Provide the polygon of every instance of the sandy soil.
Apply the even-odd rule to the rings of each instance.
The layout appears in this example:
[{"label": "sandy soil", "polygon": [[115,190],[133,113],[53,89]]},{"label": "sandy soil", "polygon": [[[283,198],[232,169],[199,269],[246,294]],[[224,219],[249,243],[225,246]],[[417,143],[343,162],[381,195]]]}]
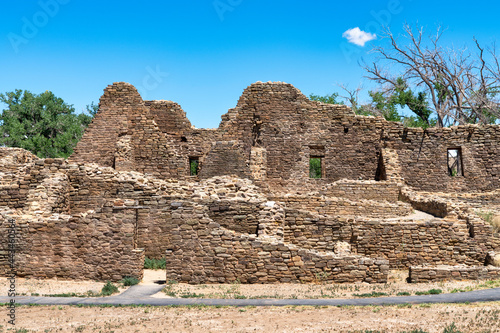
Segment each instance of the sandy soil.
[{"label": "sandy soil", "polygon": [[[242,308],[230,307],[102,307],[94,306],[82,307],[60,306],[20,306],[16,308],[17,332],[295,332],[377,332],[409,332],[420,329],[419,333],[426,332],[442,332],[454,322],[459,331],[448,332],[500,332],[500,302],[489,303],[453,305],[452,304],[351,307],[246,307]],[[457,289],[466,290],[500,286],[500,281],[487,282],[481,281],[448,282],[433,284],[406,284],[406,271],[392,271],[387,284],[343,284],[337,285],[317,283],[309,284],[242,285],[237,283],[220,285],[205,285],[167,284],[167,292],[176,297],[233,298],[319,298],[323,297],[350,298],[364,293],[383,292],[389,295],[405,292],[413,294],[418,291],[427,291],[431,289],[440,289],[447,292]],[[80,282],[51,280],[17,279],[17,293],[32,294],[86,293],[89,289],[97,293],[105,283],[89,281]],[[141,284],[152,284],[165,278],[164,272],[147,270]],[[0,328],[0,333],[6,332],[13,327],[7,323],[7,307],[0,307]],[[7,295],[6,278],[0,278],[0,295]],[[169,297],[165,291],[159,293],[154,297]]]},{"label": "sandy soil", "polygon": [[[34,279],[16,278],[16,291],[17,295],[36,296],[40,296],[73,293],[80,295],[87,295],[89,291],[94,294],[98,294],[106,283],[93,281],[68,281],[55,279],[43,280]],[[7,285],[7,278],[0,277],[0,296],[7,296],[8,290]],[[121,293],[129,287],[124,287],[119,284],[116,284]]]},{"label": "sandy soil", "polygon": [[[318,280],[316,284],[279,284],[249,285],[236,283],[228,284],[213,284],[193,285],[168,282],[164,291],[160,292],[153,296],[161,298],[170,297],[221,298],[273,298],[284,299],[289,298],[293,299],[316,298],[343,298],[366,297],[362,294],[383,293],[389,296],[395,296],[406,293],[413,295],[417,292],[424,292],[434,289],[439,289],[444,293],[482,289],[494,287],[500,287],[500,280],[490,282],[480,281],[463,281],[410,284],[406,283],[407,271],[391,271],[387,284],[369,284],[365,283],[347,284],[328,284]],[[27,279],[17,278],[16,283],[16,292],[20,295],[37,296],[73,293],[84,296],[89,290],[96,294],[101,290],[105,283],[92,281],[65,281],[54,279],[47,280]],[[165,273],[161,270],[145,270],[143,279],[140,284],[145,285],[152,284],[165,280]],[[8,291],[6,278],[0,278],[0,296],[6,296]],[[128,288],[116,283],[121,293]]]},{"label": "sandy soil", "polygon": [[252,285],[235,283],[231,284],[206,284],[198,285],[180,284],[169,282],[164,290],[153,296],[158,298],[173,297],[206,298],[255,298],[298,299],[333,298],[340,299],[362,297],[369,297],[377,293],[386,294],[381,296],[393,296],[414,295],[419,292],[427,292],[433,289],[438,289],[445,293],[476,290],[494,287],[500,287],[500,280],[492,281],[460,281],[433,283],[422,283],[410,284],[406,282],[407,271],[391,271],[387,284],[370,284],[366,283],[346,284],[330,284],[319,281],[315,284],[278,284]]},{"label": "sandy soil", "polygon": [[[467,305],[417,305],[401,307],[394,306],[348,307],[247,307],[241,308],[229,307],[225,308],[207,307],[133,307],[119,308],[52,306],[23,306],[16,309],[17,332],[170,332],[174,333],[191,332],[320,332],[410,332],[417,329],[421,332],[442,332],[453,323],[460,332],[500,332],[500,306],[498,302]],[[6,332],[10,327],[5,316],[0,316],[0,332]],[[0,308],[3,313],[7,308]]]}]

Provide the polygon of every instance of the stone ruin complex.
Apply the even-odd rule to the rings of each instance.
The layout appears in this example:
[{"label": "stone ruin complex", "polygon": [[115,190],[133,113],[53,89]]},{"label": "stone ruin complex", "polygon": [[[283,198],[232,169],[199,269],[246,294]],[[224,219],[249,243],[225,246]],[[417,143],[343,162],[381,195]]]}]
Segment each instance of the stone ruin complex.
[{"label": "stone ruin complex", "polygon": [[500,212],[500,125],[471,125],[446,128],[405,128],[401,123],[389,122],[382,118],[355,115],[348,106],[324,104],[310,100],[290,84],[257,82],[245,89],[236,106],[224,115],[218,129],[194,129],[179,105],[169,101],[144,101],[132,85],[121,82],[106,87],[99,104],[99,110],[70,159],[41,159],[22,149],[0,147],[0,276],[8,273],[7,237],[11,223],[15,223],[17,247],[15,255],[18,276],[40,278],[119,280],[126,276],[142,278],[144,258],[166,258],[166,280],[191,283],[225,283],[237,280],[245,283],[312,282],[386,282],[389,269],[409,269],[409,282],[500,277],[500,268],[490,265],[499,262],[500,235],[488,222]]}]

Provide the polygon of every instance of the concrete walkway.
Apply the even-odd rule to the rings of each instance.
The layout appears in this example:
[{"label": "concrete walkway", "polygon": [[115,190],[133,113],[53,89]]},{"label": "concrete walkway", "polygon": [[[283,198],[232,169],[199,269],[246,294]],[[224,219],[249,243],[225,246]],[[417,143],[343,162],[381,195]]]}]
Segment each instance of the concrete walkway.
[{"label": "concrete walkway", "polygon": [[[70,297],[47,297],[19,296],[15,298],[16,304],[61,305],[134,305],[173,306],[199,305],[216,306],[291,306],[295,305],[308,306],[336,306],[351,305],[355,306],[378,305],[413,304],[430,303],[450,303],[483,302],[500,301],[500,288],[481,290],[461,293],[417,296],[384,297],[374,298],[350,299],[209,299],[159,298],[154,298],[150,296],[161,290],[164,286],[138,285],[130,288],[122,294],[116,296],[88,298]],[[5,296],[0,296],[0,303],[9,303],[11,299]]]}]

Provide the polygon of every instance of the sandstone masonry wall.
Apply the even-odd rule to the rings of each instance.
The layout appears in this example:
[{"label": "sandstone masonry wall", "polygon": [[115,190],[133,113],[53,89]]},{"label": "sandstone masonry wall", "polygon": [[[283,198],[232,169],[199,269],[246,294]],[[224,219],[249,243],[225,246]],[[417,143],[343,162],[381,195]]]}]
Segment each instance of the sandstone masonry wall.
[{"label": "sandstone masonry wall", "polygon": [[400,202],[391,203],[383,201],[365,200],[364,199],[353,201],[344,198],[319,196],[304,195],[298,196],[288,195],[284,197],[272,197],[272,200],[282,202],[288,208],[307,211],[322,215],[328,215],[335,216],[339,215],[346,216],[385,217],[397,217],[411,214],[413,210],[412,206],[406,203]]},{"label": "sandstone masonry wall", "polygon": [[[323,251],[333,251],[337,243],[345,242],[350,244],[352,253],[374,258],[386,258],[389,262],[391,269],[407,268],[412,265],[420,265],[426,263],[431,263],[437,265],[455,265],[459,264],[476,265],[484,265],[487,252],[499,247],[498,238],[493,232],[491,226],[479,220],[469,222],[453,220],[416,221],[400,219],[395,219],[388,221],[377,219],[318,216],[308,212],[286,209],[286,213],[284,229],[284,240],[306,249],[315,249]],[[474,231],[471,235],[471,224]]]},{"label": "sandstone masonry wall", "polygon": [[[168,101],[143,101],[135,89],[127,83],[116,83],[106,88],[100,103],[100,110],[71,157],[76,162],[95,162],[121,170],[134,170],[161,178],[189,179],[189,158],[197,158],[200,162],[199,179],[232,174],[261,181],[274,192],[283,190],[287,192],[309,186],[320,188],[341,179],[356,180],[387,180],[408,185],[415,189],[437,192],[457,191],[461,192],[474,191],[481,192],[494,190],[500,187],[500,153],[499,149],[500,129],[498,125],[479,126],[471,125],[448,128],[410,129],[401,124],[374,117],[357,116],[346,106],[325,104],[311,101],[292,85],[280,82],[268,83],[257,82],[245,89],[236,106],[223,116],[219,128],[214,130],[199,130],[192,127],[178,104]],[[463,175],[449,176],[447,163],[448,149],[460,150]],[[309,179],[309,161],[311,157],[322,158],[322,179]],[[331,195],[355,193],[354,188],[334,189]],[[367,188],[367,192],[376,193]]]},{"label": "sandstone masonry wall", "polygon": [[[492,191],[499,188],[500,184],[500,147],[498,143],[500,139],[500,127],[496,125],[479,126],[475,125],[469,125],[446,128],[431,128],[424,130],[420,128],[404,128],[400,123],[390,123],[390,126],[385,126],[382,139],[386,146],[397,152],[403,178],[406,184],[417,190],[440,192]],[[448,149],[458,149],[461,153],[463,169],[463,175],[460,174],[454,177],[448,175],[447,164]]]},{"label": "sandstone masonry wall", "polygon": [[177,214],[172,220],[167,222],[171,229],[169,232],[173,235],[166,254],[167,268],[167,280],[173,280],[190,283],[229,283],[238,280],[243,283],[311,282],[316,281],[321,278],[325,281],[346,282],[379,282],[386,281],[389,267],[387,260],[374,260],[355,255],[347,256],[338,256],[331,252],[324,253],[308,250],[302,250],[292,245],[286,244],[272,237],[258,237],[254,235],[242,234],[222,228],[219,224],[206,217],[196,220],[189,219],[197,208],[187,202],[177,209]]},{"label": "sandstone masonry wall", "polygon": [[[104,216],[97,214],[84,217],[71,217],[67,215],[35,216],[28,217],[5,214],[0,220],[0,232],[1,244],[0,253],[6,254],[7,248],[8,219],[14,218],[17,227],[16,250],[15,260],[17,276],[35,278],[56,278],[81,280],[118,281],[127,276],[131,276],[142,280],[144,260],[144,250],[134,249],[133,234],[134,226],[131,220],[125,215]],[[7,257],[0,255],[0,275],[6,275],[9,271]]]},{"label": "sandstone masonry wall", "polygon": [[411,266],[409,270],[409,281],[412,283],[423,283],[444,281],[463,280],[495,280],[500,278],[500,267],[486,266],[488,267],[469,267],[461,265],[463,266]]}]

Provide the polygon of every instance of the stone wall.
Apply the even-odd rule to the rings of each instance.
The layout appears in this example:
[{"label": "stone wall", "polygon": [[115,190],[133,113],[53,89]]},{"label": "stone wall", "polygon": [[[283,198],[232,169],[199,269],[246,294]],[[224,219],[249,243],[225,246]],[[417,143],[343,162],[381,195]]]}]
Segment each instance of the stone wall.
[{"label": "stone wall", "polygon": [[[15,220],[17,232],[15,262],[17,276],[35,278],[56,278],[81,280],[118,281],[127,276],[143,279],[144,251],[134,248],[134,222],[125,214],[115,214],[105,219],[100,213],[92,215],[72,217],[68,215],[37,216],[15,215],[8,214],[2,215],[0,222],[1,253],[8,252],[6,238],[9,218]],[[0,275],[5,275],[9,272],[6,257],[0,257]]]},{"label": "stone wall", "polygon": [[21,208],[16,205],[18,201],[13,198],[4,204],[0,229],[1,247],[0,264],[0,274],[5,274],[8,263],[6,256],[7,221],[12,218],[16,221],[18,237],[17,241],[16,264],[18,276],[41,278],[88,279],[117,281],[126,276],[142,277],[144,258],[144,251],[137,246],[137,221],[135,210],[126,210],[118,211],[114,209],[114,201],[110,199],[120,191],[119,180],[112,185],[115,171],[109,168],[87,167],[82,165],[68,164],[62,159],[37,159],[25,164],[25,172],[19,173],[19,183],[26,189],[21,198],[24,204]]},{"label": "stone wall", "polygon": [[404,216],[412,213],[413,209],[410,204],[399,202],[394,203],[382,201],[366,200],[362,199],[354,201],[342,198],[321,196],[301,195],[288,195],[284,197],[272,197],[272,200],[282,202],[288,208],[307,211],[322,215],[328,215],[335,216],[339,215],[346,216],[356,216],[375,217],[388,218]]},{"label": "stone wall", "polygon": [[[219,176],[207,179],[165,180],[133,171],[122,171],[93,164],[69,163],[62,159],[33,159],[21,163],[15,162],[16,151],[5,148],[0,151],[9,161],[0,186],[19,185],[19,197],[5,195],[4,219],[13,218],[18,222],[21,246],[18,262],[23,264],[22,276],[114,280],[127,276],[140,276],[144,257],[161,258],[167,253],[169,278],[192,283],[230,282],[236,280],[252,283],[277,282],[312,282],[319,278],[339,282],[380,282],[387,278],[387,269],[407,267],[426,263],[453,265],[459,264],[484,265],[487,252],[500,249],[500,237],[492,232],[492,228],[469,210],[467,204],[474,196],[461,195],[460,200],[402,188],[400,195],[412,204],[433,205],[434,201],[442,203],[442,215],[447,218],[420,220],[405,216],[412,210],[411,205],[394,200],[399,186],[392,182],[358,181],[341,181],[323,186],[315,193],[308,188],[301,194],[268,196],[250,180],[232,176]],[[475,201],[497,203],[492,193],[480,193]],[[6,267],[6,248],[0,250],[0,266]],[[5,223],[0,232],[0,237],[6,237]],[[343,195],[347,198],[335,198],[324,194]],[[432,198],[427,204],[424,197]]]},{"label": "stone wall", "polygon": [[195,220],[191,219],[194,213],[199,207],[187,202],[177,209],[176,217],[166,222],[170,228],[169,232],[173,235],[166,254],[167,280],[172,280],[188,283],[229,283],[238,280],[243,283],[312,282],[318,281],[353,282],[386,282],[389,267],[387,260],[375,260],[356,255],[336,255],[332,252],[319,252],[312,250],[305,250],[293,245],[286,244],[273,237],[251,235],[238,233],[225,229],[217,223],[206,217]]},{"label": "stone wall", "polygon": [[70,158],[70,162],[89,163],[97,163],[103,166],[108,166],[120,171],[136,171],[162,179],[174,178],[179,179],[186,179],[190,178],[189,157],[198,157],[202,165],[207,154],[220,136],[215,130],[194,129],[178,104],[168,101],[143,101],[135,88],[130,84],[119,82],[107,87],[99,103],[100,108],[94,119],[75,149],[74,153]]},{"label": "stone wall", "polygon": [[169,101],[144,101],[144,105],[148,107],[156,122],[161,132],[166,133],[175,134],[181,137],[187,132],[191,131],[191,122],[187,119],[186,114],[182,109],[179,104]]},{"label": "stone wall", "polygon": [[222,201],[218,201],[207,204],[209,208],[208,213],[209,217],[215,222],[227,229],[242,233],[258,235],[260,212],[261,203],[249,202],[243,201],[226,200]]},{"label": "stone wall", "polygon": [[37,157],[24,149],[16,148],[11,148],[9,149],[0,149],[0,206],[9,206],[15,208],[21,208],[25,206],[29,186],[29,182],[24,180],[25,175],[30,172],[30,164],[39,159]]},{"label": "stone wall", "polygon": [[287,209],[284,228],[284,242],[295,244],[306,249],[315,249],[325,251],[333,251],[337,243],[342,242],[350,244],[352,253],[374,258],[386,258],[389,262],[391,269],[407,268],[412,265],[420,265],[426,263],[449,265],[463,264],[472,265],[483,265],[488,252],[500,246],[499,237],[493,233],[491,226],[479,220],[469,222],[451,219],[447,221],[438,219],[425,221],[398,219],[386,220],[376,219],[337,217],[315,215],[308,212]]},{"label": "stone wall", "polygon": [[489,266],[475,267],[469,267],[461,265],[462,266],[411,266],[409,269],[409,282],[414,283],[424,283],[444,281],[465,280],[495,280],[500,278],[500,267]]},{"label": "stone wall", "polygon": [[424,263],[450,265],[464,264],[469,265],[483,265],[488,252],[492,247],[496,248],[498,243],[489,225],[485,225],[481,220],[473,223],[476,234],[471,236],[469,224],[465,221],[450,220],[412,221],[393,221],[389,222],[359,219],[353,227],[352,237],[350,242],[353,249],[356,253],[370,257],[375,256],[389,259],[391,268],[404,268],[414,265],[420,265]]},{"label": "stone wall", "polygon": [[249,155],[245,153],[244,148],[236,141],[216,141],[213,145],[206,157],[200,171],[200,177],[205,179],[220,175],[227,174],[227,170],[232,175],[236,175],[242,178],[247,178],[250,176],[249,161]]},{"label": "stone wall", "polygon": [[391,181],[360,181],[343,179],[327,185],[323,191],[326,196],[331,197],[339,197],[354,200],[360,200],[360,199],[381,201],[396,202],[399,200],[399,193],[400,189],[398,183]]},{"label": "stone wall", "polygon": [[[75,150],[70,160],[77,162],[94,162],[121,170],[134,170],[161,178],[189,179],[189,158],[198,158],[200,162],[200,179],[233,174],[265,182],[271,191],[289,191],[311,186],[317,189],[341,179],[356,180],[389,180],[395,183],[404,183],[416,189],[436,192],[457,191],[491,191],[500,187],[500,153],[499,149],[500,130],[498,125],[479,126],[471,125],[448,128],[410,129],[399,123],[386,121],[382,118],[357,116],[346,106],[325,104],[311,101],[292,85],[280,82],[254,83],[245,89],[236,106],[223,116],[219,128],[212,130],[193,129],[180,105],[169,101],[143,101],[133,86],[120,82],[107,87],[101,100],[99,112]],[[447,175],[447,149],[459,149],[464,172],[454,177]],[[322,179],[309,179],[309,157],[319,157],[322,161]],[[349,195],[363,187],[340,189],[339,185],[330,190]],[[366,187],[365,192],[377,193]]]},{"label": "stone wall", "polygon": [[[431,128],[424,130],[420,128],[404,128],[402,124],[396,123],[385,126],[382,139],[387,147],[397,152],[398,156],[397,160],[401,168],[401,176],[406,184],[417,190],[440,192],[458,192],[489,191],[498,189],[500,185],[500,147],[498,143],[500,139],[500,125],[487,125],[483,126],[473,125],[458,126],[449,128]],[[448,175],[447,165],[447,149],[457,149],[461,151],[463,170],[463,175],[460,174],[454,177]]]}]

